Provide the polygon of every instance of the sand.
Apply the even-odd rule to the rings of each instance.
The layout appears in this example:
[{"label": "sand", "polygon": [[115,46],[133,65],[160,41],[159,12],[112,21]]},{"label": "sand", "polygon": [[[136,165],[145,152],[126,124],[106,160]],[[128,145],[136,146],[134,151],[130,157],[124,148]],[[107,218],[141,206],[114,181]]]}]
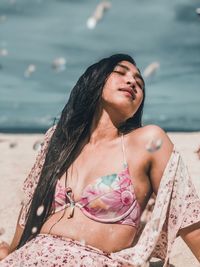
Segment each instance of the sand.
[{"label": "sand", "polygon": [[[0,239],[10,243],[13,236],[20,207],[20,203],[23,199],[23,194],[21,190],[22,184],[33,164],[36,156],[38,152],[33,149],[35,142],[43,140],[43,135],[39,134],[0,134],[0,195]],[[200,145],[200,132],[193,133],[168,133],[172,141],[181,153],[189,169],[192,179],[200,196],[200,160],[196,152]],[[176,267],[195,267],[200,266],[199,264],[181,238],[177,238],[174,247],[171,259],[171,263]],[[151,266],[162,266],[156,263]],[[6,231],[2,234],[1,234],[4,230]]]}]

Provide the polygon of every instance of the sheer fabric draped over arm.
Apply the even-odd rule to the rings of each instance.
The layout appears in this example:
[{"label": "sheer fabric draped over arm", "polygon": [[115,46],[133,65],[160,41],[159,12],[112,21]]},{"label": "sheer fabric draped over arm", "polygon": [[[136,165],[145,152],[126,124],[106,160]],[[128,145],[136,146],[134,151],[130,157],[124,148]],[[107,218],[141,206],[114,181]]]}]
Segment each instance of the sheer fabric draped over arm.
[{"label": "sheer fabric draped over arm", "polygon": [[43,144],[42,142],[41,148],[37,156],[34,164],[30,172],[24,182],[22,187],[24,194],[24,200],[23,200],[21,213],[19,218],[19,222],[20,226],[24,228],[26,221],[26,217],[29,207],[30,206],[34,191],[37,185],[42,169],[45,159],[48,147],[49,142],[51,138],[56,127],[56,125],[55,125],[48,129],[48,130],[45,134]]},{"label": "sheer fabric draped over arm", "polygon": [[168,261],[172,248],[172,246],[178,234],[179,230],[195,223],[200,222],[200,199],[196,192],[187,168],[179,152],[178,152],[175,147],[168,162],[161,179],[159,189],[157,194],[154,208],[151,215],[150,219],[146,224],[137,243],[134,247],[123,250],[112,254],[112,256],[125,264],[133,266],[143,266],[152,257],[156,257],[162,259],[164,262],[164,267],[168,266]]}]

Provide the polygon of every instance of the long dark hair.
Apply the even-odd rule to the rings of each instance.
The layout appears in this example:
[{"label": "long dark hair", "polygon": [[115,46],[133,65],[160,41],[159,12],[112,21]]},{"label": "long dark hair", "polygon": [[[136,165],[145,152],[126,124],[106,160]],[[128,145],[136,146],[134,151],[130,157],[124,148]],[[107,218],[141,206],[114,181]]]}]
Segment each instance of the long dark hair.
[{"label": "long dark hair", "polygon": [[[63,175],[81,151],[84,142],[89,135],[94,115],[102,94],[102,90],[107,79],[118,63],[122,61],[127,61],[136,66],[136,63],[131,56],[124,54],[116,54],[110,57],[105,58],[90,66],[79,79],[72,90],[68,101],[62,112],[54,132],[49,143],[45,161],[40,176],[27,216],[26,224],[20,241],[18,247],[20,247],[37,235],[40,231],[44,223],[50,215],[52,211],[52,205],[54,197],[57,180]],[[144,96],[140,106],[132,118],[130,118],[119,127],[118,131],[125,133],[142,126],[142,117],[145,94],[145,90],[142,91]],[[43,204],[44,210],[41,216],[37,216],[37,208]],[[32,234],[32,227],[36,227],[37,231]]]}]

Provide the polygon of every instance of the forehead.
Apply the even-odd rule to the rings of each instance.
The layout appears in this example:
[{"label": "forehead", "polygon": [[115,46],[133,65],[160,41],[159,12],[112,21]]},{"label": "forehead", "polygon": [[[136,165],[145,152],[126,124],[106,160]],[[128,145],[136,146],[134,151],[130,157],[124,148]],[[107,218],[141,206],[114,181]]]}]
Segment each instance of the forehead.
[{"label": "forehead", "polygon": [[137,72],[140,73],[139,69],[134,65],[130,62],[128,61],[123,61],[119,62],[116,66],[116,67],[119,66],[123,67],[128,71],[129,70],[135,73]]}]

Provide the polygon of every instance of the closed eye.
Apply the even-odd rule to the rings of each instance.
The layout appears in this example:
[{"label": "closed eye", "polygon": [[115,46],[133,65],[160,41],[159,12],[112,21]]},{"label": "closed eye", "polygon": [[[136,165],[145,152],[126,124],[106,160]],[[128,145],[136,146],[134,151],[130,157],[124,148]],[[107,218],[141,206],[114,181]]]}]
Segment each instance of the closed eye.
[{"label": "closed eye", "polygon": [[122,71],[113,70],[115,71],[112,71],[121,75],[125,75],[126,73]]}]

